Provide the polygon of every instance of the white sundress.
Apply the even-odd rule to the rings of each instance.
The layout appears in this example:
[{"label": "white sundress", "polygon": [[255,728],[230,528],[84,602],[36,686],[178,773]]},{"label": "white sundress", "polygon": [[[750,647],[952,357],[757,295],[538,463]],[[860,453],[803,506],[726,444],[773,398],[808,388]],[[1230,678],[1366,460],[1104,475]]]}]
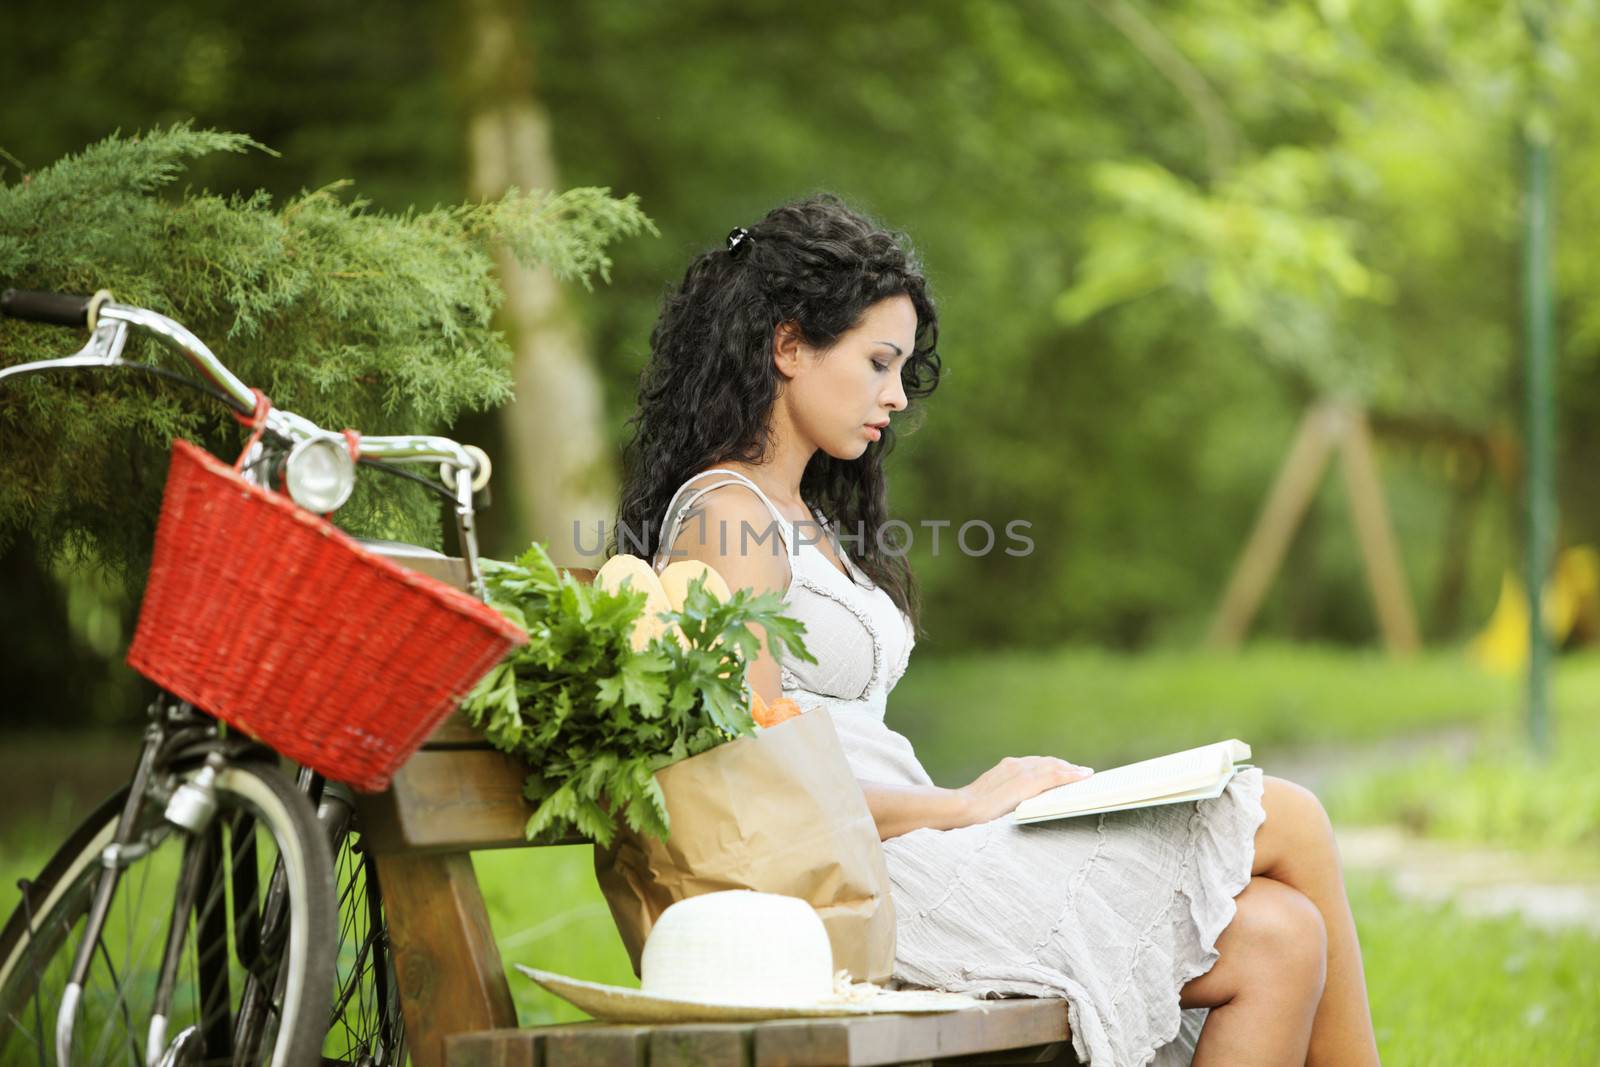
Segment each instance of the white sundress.
[{"label": "white sundress", "polygon": [[[1217,799],[1020,826],[1005,817],[953,830],[919,829],[882,842],[898,921],[894,987],[946,989],[982,997],[1033,996],[1066,998],[1075,1054],[1090,1067],[1168,1067],[1189,1063],[1207,1010],[1180,1008],[1181,987],[1217,962],[1216,940],[1235,914],[1234,898],[1250,881],[1256,831],[1264,820],[1262,771],[1241,770]],[[730,484],[742,484],[758,494],[776,521],[792,571],[784,611],[806,624],[806,645],[818,661],[781,664],[782,694],[808,710],[818,706],[830,713],[856,778],[875,783],[933,785],[908,739],[884,723],[888,694],[905,671],[914,641],[912,621],[845,553],[834,530],[814,508],[819,527],[801,534],[752,481],[735,471],[715,467],[686,480],[667,507],[655,569],[664,569],[682,511],[707,491]],[[814,542],[821,528],[853,577],[846,577]]]}]

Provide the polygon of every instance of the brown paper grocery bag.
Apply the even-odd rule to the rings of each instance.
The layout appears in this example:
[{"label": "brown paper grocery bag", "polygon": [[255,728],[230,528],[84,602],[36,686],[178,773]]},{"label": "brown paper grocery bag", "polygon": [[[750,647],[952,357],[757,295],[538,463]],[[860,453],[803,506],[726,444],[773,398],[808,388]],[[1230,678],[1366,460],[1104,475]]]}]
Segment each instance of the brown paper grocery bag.
[{"label": "brown paper grocery bag", "polygon": [[638,976],[645,937],[660,914],[678,900],[716,890],[745,889],[795,896],[810,902],[822,920],[833,948],[835,969],[848,969],[853,980],[885,981],[894,970],[895,920],[888,873],[877,829],[827,712],[819,708],[662,769],[655,774],[666,801],[672,831],[665,842],[621,826],[610,848],[594,847],[595,874]]}]

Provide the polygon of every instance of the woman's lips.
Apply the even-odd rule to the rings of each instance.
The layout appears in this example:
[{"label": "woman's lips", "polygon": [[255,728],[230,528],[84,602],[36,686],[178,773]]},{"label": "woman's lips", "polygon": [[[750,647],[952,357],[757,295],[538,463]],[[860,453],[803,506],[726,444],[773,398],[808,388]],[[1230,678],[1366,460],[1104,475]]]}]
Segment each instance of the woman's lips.
[{"label": "woman's lips", "polygon": [[873,441],[881,439],[882,434],[880,429],[868,423],[865,427],[867,433]]}]

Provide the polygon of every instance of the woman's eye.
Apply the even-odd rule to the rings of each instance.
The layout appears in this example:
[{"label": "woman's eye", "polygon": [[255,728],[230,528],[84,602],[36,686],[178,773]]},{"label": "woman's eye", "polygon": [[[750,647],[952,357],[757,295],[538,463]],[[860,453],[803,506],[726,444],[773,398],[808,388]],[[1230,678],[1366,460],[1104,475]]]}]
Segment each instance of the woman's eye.
[{"label": "woman's eye", "polygon": [[886,372],[889,368],[889,364],[885,363],[881,363],[875,360],[872,363],[875,369],[880,372]]}]

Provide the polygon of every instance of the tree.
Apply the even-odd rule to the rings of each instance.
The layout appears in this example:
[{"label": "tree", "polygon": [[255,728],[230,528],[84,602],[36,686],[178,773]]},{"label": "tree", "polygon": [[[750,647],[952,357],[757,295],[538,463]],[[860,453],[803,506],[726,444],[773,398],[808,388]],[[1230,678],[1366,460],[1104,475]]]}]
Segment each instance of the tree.
[{"label": "tree", "polygon": [[[613,516],[617,479],[605,425],[601,385],[580,322],[568,304],[554,271],[545,264],[523,265],[508,248],[496,252],[499,280],[507,296],[501,322],[513,350],[512,373],[520,403],[501,411],[502,455],[512,502],[511,526],[521,540],[547,543],[558,562],[569,566],[593,562],[578,558],[573,530],[589,530]],[[535,95],[526,27],[508,0],[461,0],[459,7],[466,40],[459,52],[457,76],[465,102],[470,193],[477,199],[495,198],[517,188],[555,188],[559,182],[548,117]]]}]

